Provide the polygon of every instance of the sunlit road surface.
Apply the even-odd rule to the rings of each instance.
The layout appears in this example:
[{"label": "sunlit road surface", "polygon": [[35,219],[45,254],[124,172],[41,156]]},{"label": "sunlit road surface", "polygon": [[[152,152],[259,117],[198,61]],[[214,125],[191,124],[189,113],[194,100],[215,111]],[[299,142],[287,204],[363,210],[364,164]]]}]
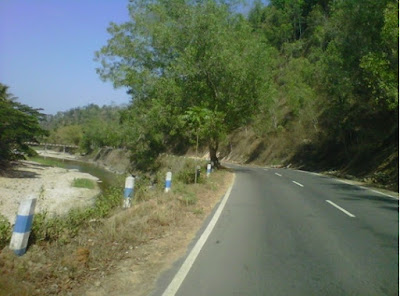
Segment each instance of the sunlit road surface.
[{"label": "sunlit road surface", "polygon": [[[196,246],[190,248],[187,255],[178,262],[173,269],[166,273],[160,281],[154,295],[219,295],[366,295],[399,295],[398,270],[398,200],[380,194],[366,189],[342,183],[336,180],[321,176],[287,169],[273,169],[234,167],[236,174],[235,183],[214,227],[195,256],[191,255]],[[193,261],[185,264],[190,256]],[[199,233],[197,240],[203,234]],[[186,270],[182,272],[183,264]]]}]

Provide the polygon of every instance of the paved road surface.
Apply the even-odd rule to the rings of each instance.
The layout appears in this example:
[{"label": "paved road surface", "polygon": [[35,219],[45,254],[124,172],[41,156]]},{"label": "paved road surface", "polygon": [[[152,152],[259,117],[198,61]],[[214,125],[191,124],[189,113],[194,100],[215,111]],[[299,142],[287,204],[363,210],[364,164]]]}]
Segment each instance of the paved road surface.
[{"label": "paved road surface", "polygon": [[[283,169],[270,169],[235,167],[236,179],[229,198],[217,223],[183,281],[175,295],[206,296],[242,295],[381,295],[399,295],[398,268],[398,201],[361,188],[345,184],[329,178],[298,171]],[[158,290],[163,293],[182,262],[169,272],[159,284]]]}]

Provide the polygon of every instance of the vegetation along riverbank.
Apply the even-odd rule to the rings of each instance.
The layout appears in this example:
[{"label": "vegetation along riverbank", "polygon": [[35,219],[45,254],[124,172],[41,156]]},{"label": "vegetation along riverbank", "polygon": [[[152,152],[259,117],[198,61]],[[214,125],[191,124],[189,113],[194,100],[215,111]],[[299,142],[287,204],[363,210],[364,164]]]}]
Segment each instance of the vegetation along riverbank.
[{"label": "vegetation along riverbank", "polygon": [[[194,164],[205,166],[204,162],[170,156],[165,156],[157,160],[160,170],[152,179],[144,176],[136,181],[133,207],[123,211],[121,207],[123,182],[119,187],[112,187],[96,197],[94,205],[73,209],[63,216],[49,216],[45,214],[35,214],[29,248],[27,254],[18,258],[5,246],[0,253],[1,274],[0,279],[0,295],[104,295],[108,293],[120,295],[134,288],[138,295],[147,295],[159,273],[185,252],[187,246],[204,220],[232,182],[232,175],[224,169],[214,173],[210,179],[206,178],[203,170],[197,184],[193,184],[193,169]],[[168,194],[164,193],[165,174],[168,169],[174,171],[172,191]],[[2,235],[8,235],[2,226]],[[23,281],[25,286],[19,285]]]}]

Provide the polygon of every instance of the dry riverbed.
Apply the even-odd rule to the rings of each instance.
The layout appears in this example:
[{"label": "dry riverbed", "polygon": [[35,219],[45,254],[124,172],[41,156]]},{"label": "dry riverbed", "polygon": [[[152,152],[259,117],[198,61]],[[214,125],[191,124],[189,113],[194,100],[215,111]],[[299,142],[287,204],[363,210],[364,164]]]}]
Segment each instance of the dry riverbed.
[{"label": "dry riverbed", "polygon": [[[32,198],[37,198],[36,213],[46,211],[51,215],[55,214],[60,215],[67,213],[70,208],[74,207],[87,206],[93,202],[95,196],[101,192],[97,184],[97,178],[89,174],[57,167],[51,167],[30,161],[20,161],[5,172],[0,172],[0,214],[4,215],[13,225],[16,215],[21,200]],[[94,189],[78,188],[72,186],[73,180],[79,178],[89,179],[94,181],[95,185]]]}]

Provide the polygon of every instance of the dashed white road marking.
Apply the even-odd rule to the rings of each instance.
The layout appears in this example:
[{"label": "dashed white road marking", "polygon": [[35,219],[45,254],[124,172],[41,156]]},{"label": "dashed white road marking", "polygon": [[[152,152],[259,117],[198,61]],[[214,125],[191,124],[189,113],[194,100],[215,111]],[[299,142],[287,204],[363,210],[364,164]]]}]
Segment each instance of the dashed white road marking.
[{"label": "dashed white road marking", "polygon": [[353,218],[356,216],[354,215],[341,207],[329,200],[326,200],[326,202],[327,202],[338,209],[343,212],[347,215]]},{"label": "dashed white road marking", "polygon": [[226,193],[221,202],[214,215],[206,228],[187,257],[177,273],[167,288],[161,296],[174,296],[180,287],[186,276],[190,270],[197,257],[208,238],[217,222],[228,199],[230,195],[234,183],[234,179],[232,184]]},{"label": "dashed white road marking", "polygon": [[305,186],[295,181],[292,181],[293,183],[301,187],[303,187]]},{"label": "dashed white road marking", "polygon": [[282,175],[278,173],[276,173],[274,174],[280,177],[282,177]]}]

